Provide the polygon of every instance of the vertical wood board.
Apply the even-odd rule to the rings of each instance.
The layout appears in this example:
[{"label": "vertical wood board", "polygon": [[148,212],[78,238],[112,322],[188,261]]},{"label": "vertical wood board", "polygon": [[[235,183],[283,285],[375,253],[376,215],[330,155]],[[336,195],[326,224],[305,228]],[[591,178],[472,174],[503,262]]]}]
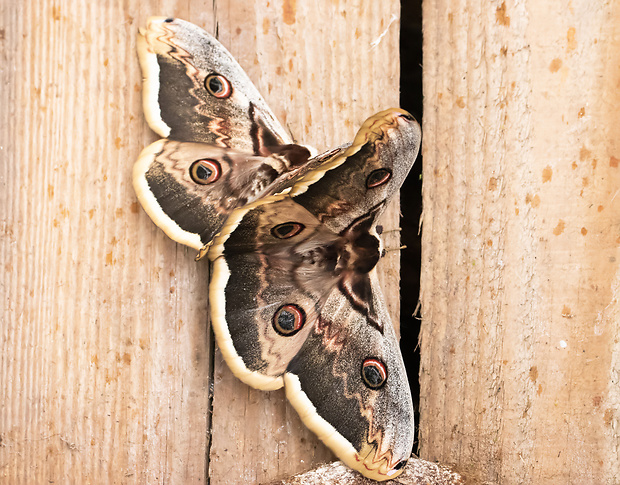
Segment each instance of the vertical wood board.
[{"label": "vertical wood board", "polygon": [[[33,1],[1,3],[0,9],[1,83],[0,158],[0,257],[4,270],[0,279],[0,390],[0,483],[204,483],[208,428],[210,337],[207,326],[207,272],[193,263],[193,254],[169,241],[147,218],[137,203],[131,183],[132,166],[141,149],[156,138],[147,128],[142,116],[141,79],[135,48],[136,32],[142,12],[155,9],[155,2],[135,2]],[[179,11],[188,9],[179,1]]]},{"label": "vertical wood board", "polygon": [[[398,3],[393,1],[372,5],[359,1],[325,2],[119,1],[103,2],[30,0],[0,3],[0,102],[0,260],[4,268],[0,283],[0,477],[2,483],[204,483],[212,473],[211,483],[253,483],[300,471],[332,456],[303,426],[281,393],[261,393],[239,383],[216,355],[214,370],[211,335],[208,325],[208,264],[194,262],[194,252],[174,243],[155,227],[139,206],[131,185],[131,169],[141,150],[158,137],[148,129],[142,113],[141,78],[135,47],[136,33],[150,15],[172,15],[191,21],[218,35],[246,69],[283,123],[298,139],[323,149],[350,140],[367,115],[398,104]],[[386,298],[397,323],[398,254],[395,250],[382,263]],[[388,233],[387,247],[398,247],[397,233]],[[394,208],[390,224],[396,225]]]},{"label": "vertical wood board", "polygon": [[[322,150],[351,141],[360,125],[371,114],[398,104],[399,61],[398,56],[399,3],[395,1],[370,3],[359,0],[308,2],[255,0],[241,4],[232,2],[223,9],[223,2],[218,2],[217,21],[220,40],[240,62],[283,124],[289,129],[296,140]],[[332,459],[331,452],[304,426],[294,410],[286,401],[283,390],[267,393],[249,388],[234,377],[216,352],[213,412],[213,441],[211,449],[210,476],[213,483],[263,483],[310,469],[313,465]],[[381,279],[393,321],[398,323],[398,251],[392,251],[381,263]],[[397,212],[394,204],[385,220],[386,229],[397,227]],[[400,240],[396,232],[387,232],[386,247],[397,248]]]},{"label": "vertical wood board", "polygon": [[438,0],[424,2],[424,214],[422,280],[421,457],[456,464],[458,471],[467,472],[475,483],[617,483],[620,478],[616,427],[620,397],[618,385],[620,254],[620,110],[620,7],[617,2],[566,2]]}]

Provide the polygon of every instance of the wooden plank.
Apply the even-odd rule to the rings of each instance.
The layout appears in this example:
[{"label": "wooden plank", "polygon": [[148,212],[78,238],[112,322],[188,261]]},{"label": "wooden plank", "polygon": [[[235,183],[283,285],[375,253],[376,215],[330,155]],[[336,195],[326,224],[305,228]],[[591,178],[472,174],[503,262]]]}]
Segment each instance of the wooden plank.
[{"label": "wooden plank", "polygon": [[[216,19],[220,39],[246,70],[278,117],[298,140],[321,149],[333,147],[351,140],[361,123],[369,116],[382,109],[398,105],[398,32],[399,2],[393,1],[367,3],[360,0],[297,2],[290,0],[271,2],[257,0],[242,2],[217,2]],[[235,378],[216,353],[215,380],[213,411],[213,440],[211,449],[210,474],[212,483],[240,484],[265,482],[310,469],[314,464],[332,459],[331,454],[305,427],[285,399],[283,390],[267,393],[250,389]],[[394,320],[398,323],[398,252],[393,250],[382,264],[384,288]],[[397,226],[397,215],[394,205],[385,225],[387,229]],[[398,233],[389,233],[388,247],[398,247]]]},{"label": "wooden plank", "polygon": [[424,114],[424,217],[422,282],[421,457],[456,464],[456,470],[470,474],[473,483],[616,483],[619,479],[618,418],[620,245],[619,92],[620,5],[616,2],[542,2],[441,0],[424,3]]},{"label": "wooden plank", "polygon": [[[141,77],[135,51],[136,30],[151,15],[175,15],[213,30],[217,24],[221,40],[238,56],[283,121],[297,137],[322,148],[349,140],[361,122],[373,112],[398,104],[398,3],[394,1],[368,6],[363,2],[264,2],[150,1],[104,2],[27,0],[0,4],[1,85],[0,154],[0,257],[5,270],[0,278],[1,317],[0,350],[0,478],[8,483],[204,483],[207,479],[210,412],[211,335],[206,325],[208,267],[193,261],[194,254],[168,240],[140,209],[131,186],[131,168],[141,149],[156,138],[144,121],[141,104]],[[258,393],[243,386],[217,361],[212,483],[270,479],[308,467],[330,456],[304,428],[280,393]],[[397,252],[392,252],[388,266],[390,307],[397,316]]]},{"label": "wooden plank", "polygon": [[[155,139],[142,118],[141,79],[135,48],[136,31],[148,12],[155,12],[157,2],[28,1],[2,2],[0,20],[2,107],[0,123],[0,256],[4,270],[0,279],[0,442],[0,482],[5,483],[197,483],[205,481],[205,454],[209,425],[209,369],[211,341],[207,328],[207,268],[193,263],[194,254],[172,243],[154,226],[137,204],[131,182],[131,168],[141,149]],[[187,3],[177,2],[178,10],[189,14]]]}]

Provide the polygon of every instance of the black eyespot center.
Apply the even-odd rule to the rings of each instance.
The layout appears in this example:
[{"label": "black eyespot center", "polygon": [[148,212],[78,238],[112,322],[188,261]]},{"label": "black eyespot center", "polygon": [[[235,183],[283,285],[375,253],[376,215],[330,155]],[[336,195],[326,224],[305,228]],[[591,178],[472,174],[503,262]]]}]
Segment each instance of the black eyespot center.
[{"label": "black eyespot center", "polygon": [[169,17],[171,18],[167,18],[163,21],[166,23],[170,23],[174,21],[174,18],[173,18]]},{"label": "black eyespot center", "polygon": [[230,97],[232,93],[232,87],[229,81],[225,77],[221,75],[216,73],[212,73],[206,77],[204,84],[208,92],[215,97],[222,99]]},{"label": "black eyespot center", "polygon": [[368,189],[374,188],[382,185],[386,183],[391,179],[392,173],[389,169],[381,168],[375,170],[369,174],[367,178],[366,185]]},{"label": "black eyespot center", "polygon": [[211,184],[219,179],[222,172],[221,167],[218,161],[211,159],[200,159],[193,163],[190,168],[190,176],[193,181],[198,184],[203,185]]},{"label": "black eyespot center", "polygon": [[286,304],[279,308],[274,315],[272,323],[274,330],[279,334],[283,336],[292,336],[299,332],[304,325],[306,320],[306,314],[302,308],[295,304]]},{"label": "black eyespot center", "polygon": [[297,222],[286,222],[273,227],[271,231],[273,236],[279,239],[287,239],[296,236],[306,227],[302,224]]},{"label": "black eyespot center", "polygon": [[362,379],[366,386],[374,390],[381,388],[387,380],[388,375],[387,372],[387,368],[381,360],[376,358],[368,358],[363,361],[361,371]]},{"label": "black eyespot center", "polygon": [[218,93],[224,90],[224,86],[221,80],[217,77],[211,77],[209,80],[209,89],[215,93]]}]

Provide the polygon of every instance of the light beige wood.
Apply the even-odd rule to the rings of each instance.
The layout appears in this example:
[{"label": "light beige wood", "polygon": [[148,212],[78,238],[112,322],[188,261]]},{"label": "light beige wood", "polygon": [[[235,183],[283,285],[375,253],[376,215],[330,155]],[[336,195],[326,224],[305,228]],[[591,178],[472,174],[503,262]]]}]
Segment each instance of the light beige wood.
[{"label": "light beige wood", "polygon": [[[296,140],[312,145],[321,150],[351,141],[360,125],[370,115],[385,108],[398,105],[399,62],[398,57],[399,2],[393,0],[373,3],[357,0],[303,2],[290,0],[275,2],[257,1],[218,3],[217,14],[219,37],[248,73],[284,125],[288,127]],[[285,398],[283,390],[267,393],[251,389],[234,377],[216,352],[213,410],[213,438],[210,457],[210,476],[213,483],[241,484],[265,482],[310,469],[315,464],[333,459],[331,453],[303,424]],[[394,321],[398,323],[398,252],[394,251],[382,263],[384,288]],[[385,228],[397,226],[397,214],[393,207]],[[399,247],[398,233],[390,233],[389,247]]]},{"label": "light beige wood", "polygon": [[[247,69],[277,113],[298,138],[322,148],[349,140],[360,123],[373,112],[398,104],[398,2],[258,1],[139,1],[115,2],[12,0],[0,3],[0,258],[3,268],[0,284],[0,483],[206,483],[211,456],[211,483],[250,483],[299,471],[331,456],[303,427],[280,393],[259,393],[240,384],[216,357],[215,382],[211,382],[212,343],[207,321],[208,265],[194,262],[194,254],[164,237],[138,205],[131,184],[131,168],[141,149],[157,138],[147,127],[141,111],[141,78],[135,48],[136,31],[150,15],[174,15],[214,30]],[[397,252],[393,252],[389,296],[392,310],[397,314]],[[212,445],[209,453],[211,422],[211,384],[214,388]]]},{"label": "light beige wood", "polygon": [[[157,2],[94,2],[75,0],[60,2],[30,0],[1,2],[0,10],[0,41],[2,46],[0,136],[0,256],[4,270],[0,282],[1,315],[0,336],[0,482],[14,484],[61,483],[204,483],[205,459],[209,425],[208,399],[211,338],[207,328],[207,270],[193,263],[193,253],[175,245],[153,226],[137,203],[131,183],[132,165],[142,148],[155,138],[143,120],[141,104],[141,78],[135,48],[136,31],[145,14],[156,9]],[[187,6],[178,2],[179,10],[188,13]]]},{"label": "light beige wood", "polygon": [[612,1],[497,1],[437,0],[424,2],[424,192],[422,284],[421,457],[456,464],[456,469],[472,476],[472,483],[521,484],[538,483],[611,484],[620,482],[617,423],[620,400],[620,313],[618,303],[620,284],[620,62],[620,3]]}]

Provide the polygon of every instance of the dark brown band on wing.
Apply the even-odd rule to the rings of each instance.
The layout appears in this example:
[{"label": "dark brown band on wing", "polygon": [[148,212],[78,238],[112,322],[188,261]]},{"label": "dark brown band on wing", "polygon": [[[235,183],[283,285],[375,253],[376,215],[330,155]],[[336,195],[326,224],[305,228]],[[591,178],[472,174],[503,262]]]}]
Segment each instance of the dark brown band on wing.
[{"label": "dark brown band on wing", "polygon": [[366,177],[360,168],[374,153],[374,146],[367,143],[357,152],[348,158],[346,162],[331,170],[328,176],[323,177],[308,187],[307,191],[294,197],[295,201],[317,217],[322,223],[342,217],[343,223],[337,230],[341,230],[350,224],[351,220],[346,216],[359,211],[353,209],[363,207],[359,204],[365,197],[364,192],[360,191],[360,187],[365,187]]},{"label": "dark brown band on wing", "polygon": [[253,145],[254,153],[265,156],[270,153],[266,153],[265,147],[280,145],[283,143],[281,139],[279,139],[270,131],[267,128],[262,121],[257,115],[254,104],[250,102],[248,109],[248,116],[251,122],[250,135]]},{"label": "dark brown band on wing", "polygon": [[377,317],[373,307],[372,290],[369,278],[367,274],[361,274],[349,273],[341,278],[337,287],[351,305],[367,319],[367,322],[382,334],[383,332],[383,323]]},{"label": "dark brown band on wing", "polygon": [[205,128],[211,119],[199,113],[198,106],[204,102],[193,93],[201,86],[199,80],[188,75],[186,63],[181,59],[175,59],[177,62],[162,56],[158,55],[157,60],[160,69],[159,78],[160,78],[158,99],[162,119],[171,129],[169,138],[180,141],[201,141],[215,144],[215,136],[211,135]]}]

